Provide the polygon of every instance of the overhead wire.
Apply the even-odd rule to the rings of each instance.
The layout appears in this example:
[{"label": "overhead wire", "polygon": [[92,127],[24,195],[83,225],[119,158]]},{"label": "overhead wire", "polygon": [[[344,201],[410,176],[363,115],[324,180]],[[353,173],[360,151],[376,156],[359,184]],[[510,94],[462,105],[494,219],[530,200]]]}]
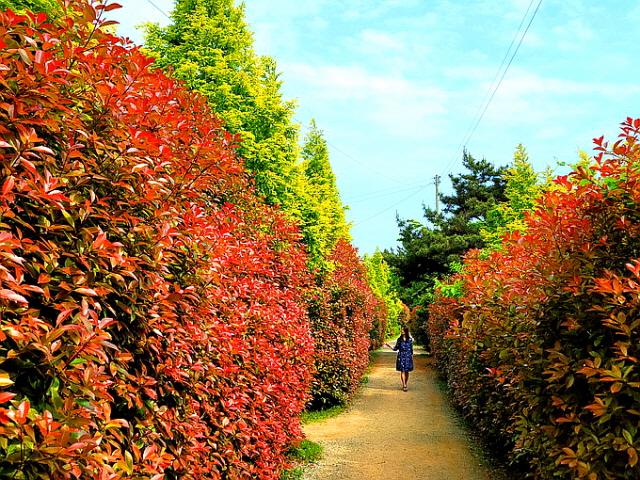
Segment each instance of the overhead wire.
[{"label": "overhead wire", "polygon": [[[492,92],[488,99],[479,105],[484,105],[472,126],[467,132],[462,141],[458,146],[451,161],[447,165],[445,175],[449,174],[458,160],[458,155],[461,147],[466,147],[469,142],[475,133],[482,120],[501,85],[521,46],[539,10],[543,0],[538,0],[536,7],[532,14],[526,27],[520,36],[518,43],[503,71],[504,60],[507,58],[515,40],[518,36],[526,18],[535,0],[531,0],[530,4],[525,13],[513,39],[494,77],[494,79],[487,92]],[[502,69],[499,81],[493,86],[496,78]],[[488,94],[485,94],[485,100]]]},{"label": "overhead wire", "polygon": [[403,184],[406,183],[384,173],[380,170],[374,168],[369,164],[354,157],[344,151],[332,143],[327,141],[327,144],[340,153],[345,157],[366,168],[370,172],[375,174],[381,177],[399,184]]},{"label": "overhead wire", "polygon": [[434,184],[433,182],[425,185],[417,191],[405,197],[401,200],[374,214],[368,217],[361,221],[353,223],[353,227],[357,227],[369,221],[374,219],[401,204],[418,194],[429,186]]},{"label": "overhead wire", "polygon": [[170,19],[171,17],[162,9],[157,5],[155,4],[153,0],[146,0],[149,4],[153,6],[153,7],[167,18]]},{"label": "overhead wire", "polygon": [[[510,44],[503,57],[501,62],[494,75],[485,93],[481,103],[478,104],[478,108],[473,116],[474,119],[478,118],[482,111],[484,106],[486,103],[492,90],[495,86],[498,78],[512,49],[515,42],[519,35],[527,17],[535,0],[530,0],[529,4],[512,39]],[[465,134],[462,138],[455,151],[457,155],[461,147],[468,142],[467,138],[472,130],[474,124],[470,124]]]},{"label": "overhead wire", "polygon": [[[542,0],[538,0],[538,3],[526,27],[520,36],[518,43],[503,71],[504,63],[510,52],[518,36],[535,0],[531,0],[527,9],[520,23],[512,41],[507,50],[490,86],[485,95],[478,111],[481,114],[476,113],[476,119],[471,128],[467,130],[467,134],[463,138],[456,150],[452,159],[446,167],[446,171],[445,175],[450,173],[458,159],[457,157],[461,147],[466,147],[476,131],[501,85],[521,46],[542,4]],[[358,226],[371,220],[400,204],[421,192],[427,185],[398,202],[382,210],[360,222],[354,223],[354,227]],[[499,81],[494,85],[495,81],[500,74]],[[487,95],[491,92],[490,96]]]},{"label": "overhead wire", "polygon": [[379,193],[373,192],[368,195],[364,196],[360,198],[352,199],[345,199],[344,203],[348,205],[352,205],[361,203],[365,202],[369,202],[375,199],[390,197],[394,197],[405,193],[411,191],[415,191],[424,187],[426,185],[419,185],[407,188],[404,188],[397,190]]},{"label": "overhead wire", "polygon": [[498,83],[492,93],[480,116],[476,122],[472,130],[465,141],[465,145],[469,142],[476,130],[478,126],[483,118],[497,91],[501,85],[505,77],[507,72],[519,50],[528,31],[537,13],[542,2],[542,0],[539,0],[535,10],[512,55],[505,69],[502,74]]},{"label": "overhead wire", "polygon": [[369,191],[365,191],[360,193],[346,196],[346,199],[351,200],[359,200],[364,198],[373,197],[380,195],[392,194],[405,191],[424,186],[424,182],[419,184],[417,184],[402,186],[397,186],[376,190]]},{"label": "overhead wire", "polygon": [[[351,155],[333,143],[329,141],[325,138],[325,142],[334,150],[341,154],[346,158],[366,168],[370,172],[375,174],[378,176],[402,185],[406,183],[393,177],[373,167],[369,164]],[[293,120],[301,125],[305,124],[298,118],[293,116]]]}]

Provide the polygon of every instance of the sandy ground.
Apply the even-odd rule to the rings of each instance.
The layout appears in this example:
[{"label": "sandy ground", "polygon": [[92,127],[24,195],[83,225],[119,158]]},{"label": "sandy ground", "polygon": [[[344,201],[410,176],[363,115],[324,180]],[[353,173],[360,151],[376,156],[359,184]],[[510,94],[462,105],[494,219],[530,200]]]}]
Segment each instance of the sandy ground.
[{"label": "sandy ground", "polygon": [[318,463],[305,468],[304,480],[375,480],[379,479],[424,480],[492,480],[491,473],[482,466],[480,460],[472,454],[468,440],[437,386],[435,372],[428,366],[428,359],[421,350],[414,357],[416,369],[409,375],[409,392],[402,392],[399,373],[395,371],[395,353],[386,348],[375,355],[368,383],[357,396],[352,407],[337,417],[304,426],[307,438],[324,446],[324,456]]}]

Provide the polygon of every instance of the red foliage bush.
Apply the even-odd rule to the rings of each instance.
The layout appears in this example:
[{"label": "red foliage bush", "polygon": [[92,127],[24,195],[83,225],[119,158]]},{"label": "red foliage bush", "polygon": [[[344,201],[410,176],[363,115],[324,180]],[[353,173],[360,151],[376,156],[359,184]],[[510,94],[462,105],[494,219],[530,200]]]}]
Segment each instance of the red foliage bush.
[{"label": "red foliage bush", "polygon": [[535,212],[527,220],[527,232],[504,239],[503,249],[484,259],[475,252],[467,256],[463,273],[456,278],[464,281],[464,295],[458,299],[438,298],[430,310],[430,329],[435,353],[455,393],[455,401],[480,430],[511,448],[512,459],[525,462],[531,478],[639,479],[640,416],[640,242],[640,119],[628,119],[622,125],[621,138],[611,147],[600,138],[595,140],[598,154],[590,167],[579,166],[569,176],[557,178],[555,187],[542,197]]},{"label": "red foliage bush", "polygon": [[386,326],[386,312],[382,303],[373,293],[367,282],[366,267],[357,254],[356,250],[347,242],[339,240],[330,259],[336,267],[311,294],[309,300],[309,315],[316,347],[315,366],[316,371],[312,384],[312,398],[310,408],[322,408],[347,402],[356,390],[369,362],[370,334],[375,321],[378,328],[376,343],[381,344]]},{"label": "red foliage bush", "polygon": [[46,478],[135,479],[278,478],[291,438],[301,435],[297,416],[306,403],[313,349],[302,295],[309,281],[297,230],[257,199],[231,146],[234,141],[208,111],[205,101],[149,67],[151,60],[95,26],[104,8],[75,0],[73,14],[52,26],[43,15],[25,17],[0,12],[0,388],[0,476],[19,479]]}]

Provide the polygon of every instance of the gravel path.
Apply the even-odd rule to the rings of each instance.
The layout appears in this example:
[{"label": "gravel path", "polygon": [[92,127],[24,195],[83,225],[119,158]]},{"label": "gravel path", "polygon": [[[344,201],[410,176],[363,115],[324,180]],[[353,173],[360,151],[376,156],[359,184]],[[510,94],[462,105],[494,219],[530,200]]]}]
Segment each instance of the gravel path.
[{"label": "gravel path", "polygon": [[491,474],[471,452],[468,439],[459,425],[436,384],[436,374],[428,365],[428,357],[418,350],[415,356],[416,370],[410,374],[408,393],[400,389],[399,373],[395,371],[395,353],[384,348],[375,355],[367,385],[363,387],[350,408],[338,417],[304,426],[307,438],[324,446],[324,456],[318,463],[305,469],[304,480],[375,480],[379,479],[426,480],[492,480]]}]

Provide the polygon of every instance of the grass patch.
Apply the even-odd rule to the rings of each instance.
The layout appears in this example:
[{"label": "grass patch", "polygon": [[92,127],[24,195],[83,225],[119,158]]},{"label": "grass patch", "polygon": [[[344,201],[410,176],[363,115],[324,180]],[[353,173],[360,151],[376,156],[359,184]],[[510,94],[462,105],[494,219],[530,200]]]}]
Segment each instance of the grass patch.
[{"label": "grass patch", "polygon": [[[302,464],[307,464],[317,461],[322,457],[323,451],[322,446],[314,442],[307,440],[302,440],[300,444],[291,448],[288,454],[289,458],[295,463]],[[303,478],[304,470],[304,465],[298,465],[294,467],[283,471],[280,476],[280,480],[300,480]]]},{"label": "grass patch", "polygon": [[314,462],[320,459],[323,453],[323,447],[319,444],[305,439],[301,441],[300,445],[291,448],[290,455],[295,460],[306,463]]},{"label": "grass patch", "polygon": [[291,469],[285,470],[281,473],[280,480],[301,480],[303,477],[304,471],[302,467],[298,466]]},{"label": "grass patch", "polygon": [[340,414],[345,411],[346,407],[342,405],[338,405],[327,409],[315,411],[307,411],[302,413],[301,418],[302,423],[305,424],[315,423],[321,421],[338,416]]}]

